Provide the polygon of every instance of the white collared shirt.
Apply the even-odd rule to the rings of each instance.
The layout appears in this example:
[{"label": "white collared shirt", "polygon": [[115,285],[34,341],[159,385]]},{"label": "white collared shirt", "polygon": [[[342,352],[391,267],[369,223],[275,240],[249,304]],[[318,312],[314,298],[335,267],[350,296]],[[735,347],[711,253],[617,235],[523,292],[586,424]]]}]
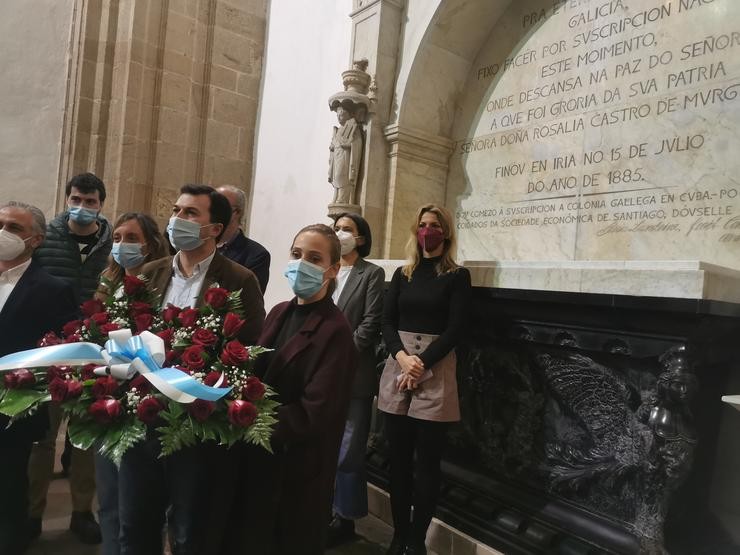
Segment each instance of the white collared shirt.
[{"label": "white collared shirt", "polygon": [[208,269],[215,255],[215,249],[212,254],[202,261],[196,264],[190,277],[186,277],[180,269],[179,261],[180,251],[175,255],[172,262],[173,270],[173,274],[162,304],[163,307],[170,303],[180,308],[195,307],[201,289]]},{"label": "white collared shirt", "polygon": [[32,259],[29,258],[27,261],[5,271],[0,274],[0,310],[1,312],[16,285],[31,263]]},{"label": "white collared shirt", "polygon": [[346,283],[347,279],[353,268],[353,266],[340,266],[336,279],[336,287],[332,297],[335,304],[337,303]]}]

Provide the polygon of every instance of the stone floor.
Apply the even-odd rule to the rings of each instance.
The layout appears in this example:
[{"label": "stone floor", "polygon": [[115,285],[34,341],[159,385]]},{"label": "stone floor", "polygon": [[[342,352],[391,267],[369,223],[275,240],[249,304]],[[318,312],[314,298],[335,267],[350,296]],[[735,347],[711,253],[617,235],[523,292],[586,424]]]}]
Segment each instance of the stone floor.
[{"label": "stone floor", "polygon": [[[32,544],[25,555],[97,555],[101,552],[99,546],[87,546],[78,542],[75,537],[68,529],[71,510],[71,503],[68,480],[60,476],[61,469],[57,456],[57,465],[55,469],[55,477],[50,486],[43,523],[43,531],[41,537]],[[391,540],[392,530],[386,523],[371,515],[357,522],[357,541],[327,551],[326,555],[383,555]],[[57,443],[57,454],[63,449],[63,437],[61,433]],[[436,555],[431,550],[428,555]]]},{"label": "stone floor", "polygon": [[[68,529],[71,507],[68,481],[60,476],[53,480],[49,490],[47,510],[44,516],[43,527],[43,532],[40,538],[34,542],[28,551],[26,555],[97,555],[101,552],[98,546],[87,546],[78,542]],[[358,538],[355,542],[327,551],[327,555],[382,555],[390,542],[392,530],[389,526],[377,518],[370,516],[358,521],[357,530]]]},{"label": "stone floor", "polygon": [[[32,544],[31,548],[27,551],[27,555],[97,555],[101,552],[98,546],[87,546],[78,542],[68,530],[69,516],[71,510],[68,481],[60,477],[52,482],[48,499],[48,505],[43,524],[43,532],[40,538]],[[390,542],[392,531],[389,526],[375,517],[370,516],[358,522],[357,531],[358,537],[357,541],[326,551],[327,555],[382,555]]]}]

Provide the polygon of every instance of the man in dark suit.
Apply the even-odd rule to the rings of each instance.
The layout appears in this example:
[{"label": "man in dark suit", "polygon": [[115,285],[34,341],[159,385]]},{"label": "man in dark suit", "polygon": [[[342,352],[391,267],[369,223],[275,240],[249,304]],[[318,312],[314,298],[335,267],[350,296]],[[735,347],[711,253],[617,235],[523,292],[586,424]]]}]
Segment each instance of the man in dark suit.
[{"label": "man in dark suit", "polygon": [[225,185],[216,190],[228,199],[232,212],[232,216],[218,246],[219,252],[231,260],[251,270],[257,276],[263,295],[266,289],[269,278],[270,254],[261,244],[245,236],[240,226],[244,213],[246,202],[246,196],[242,190],[230,185]]},{"label": "man in dark suit", "polygon": [[[203,554],[203,515],[207,515],[219,488],[212,482],[203,478],[224,465],[226,450],[209,444],[202,444],[187,448],[163,459],[158,458],[158,442],[157,438],[139,443],[124,455],[119,472],[120,489],[121,555],[137,555],[145,553],[162,553],[162,530],[166,509],[173,555]],[[141,269],[151,288],[162,296],[162,305],[172,304],[181,308],[202,306],[206,290],[216,285],[231,291],[240,290],[245,322],[238,337],[246,345],[255,343],[261,331],[265,314],[262,295],[256,277],[252,272],[218,253],[216,246],[231,218],[231,208],[226,198],[212,188],[204,185],[184,185],[174,206],[167,230],[169,239],[178,252],[174,256],[149,263]]]},{"label": "man in dark suit", "polygon": [[[51,276],[32,260],[33,251],[43,242],[46,229],[44,214],[37,208],[20,202],[9,202],[0,208],[0,356],[35,347],[39,339],[48,331],[59,331],[63,325],[77,316],[77,303],[72,287],[64,282]],[[28,487],[27,468],[32,442],[42,438],[48,426],[47,412],[44,407],[34,415],[23,419],[6,429],[9,420],[0,414],[0,459],[2,463],[0,480],[0,553],[10,555],[20,554],[24,551],[28,538],[26,529],[28,517]]]}]

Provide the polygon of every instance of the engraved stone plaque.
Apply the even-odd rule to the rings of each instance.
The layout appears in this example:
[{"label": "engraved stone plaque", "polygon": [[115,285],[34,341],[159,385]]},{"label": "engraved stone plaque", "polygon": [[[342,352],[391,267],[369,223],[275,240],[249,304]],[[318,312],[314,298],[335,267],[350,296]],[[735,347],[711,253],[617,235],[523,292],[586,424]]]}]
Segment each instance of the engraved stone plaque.
[{"label": "engraved stone plaque", "polygon": [[740,2],[733,0],[532,0],[513,3],[493,30],[474,63],[460,97],[453,135],[456,141],[448,181],[448,205],[456,208],[462,260],[699,260],[740,269]]}]

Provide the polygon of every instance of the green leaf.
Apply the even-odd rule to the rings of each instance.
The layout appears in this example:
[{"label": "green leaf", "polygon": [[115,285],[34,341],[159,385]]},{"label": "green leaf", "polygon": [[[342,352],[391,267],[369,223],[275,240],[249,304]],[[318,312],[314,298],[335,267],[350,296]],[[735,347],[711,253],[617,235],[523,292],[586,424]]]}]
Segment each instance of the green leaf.
[{"label": "green leaf", "polygon": [[13,389],[7,390],[0,404],[0,413],[10,417],[16,416],[26,411],[34,405],[42,401],[48,394],[44,391],[38,391],[34,389]]},{"label": "green leaf", "polygon": [[93,420],[89,419],[82,420],[76,419],[71,419],[68,428],[70,440],[73,446],[79,449],[84,450],[90,449],[104,433],[103,428]]},{"label": "green leaf", "polygon": [[128,420],[120,427],[118,431],[105,435],[100,449],[101,454],[105,455],[119,467],[123,456],[131,447],[139,442],[144,440],[146,436],[146,429],[143,423],[137,419]]}]

